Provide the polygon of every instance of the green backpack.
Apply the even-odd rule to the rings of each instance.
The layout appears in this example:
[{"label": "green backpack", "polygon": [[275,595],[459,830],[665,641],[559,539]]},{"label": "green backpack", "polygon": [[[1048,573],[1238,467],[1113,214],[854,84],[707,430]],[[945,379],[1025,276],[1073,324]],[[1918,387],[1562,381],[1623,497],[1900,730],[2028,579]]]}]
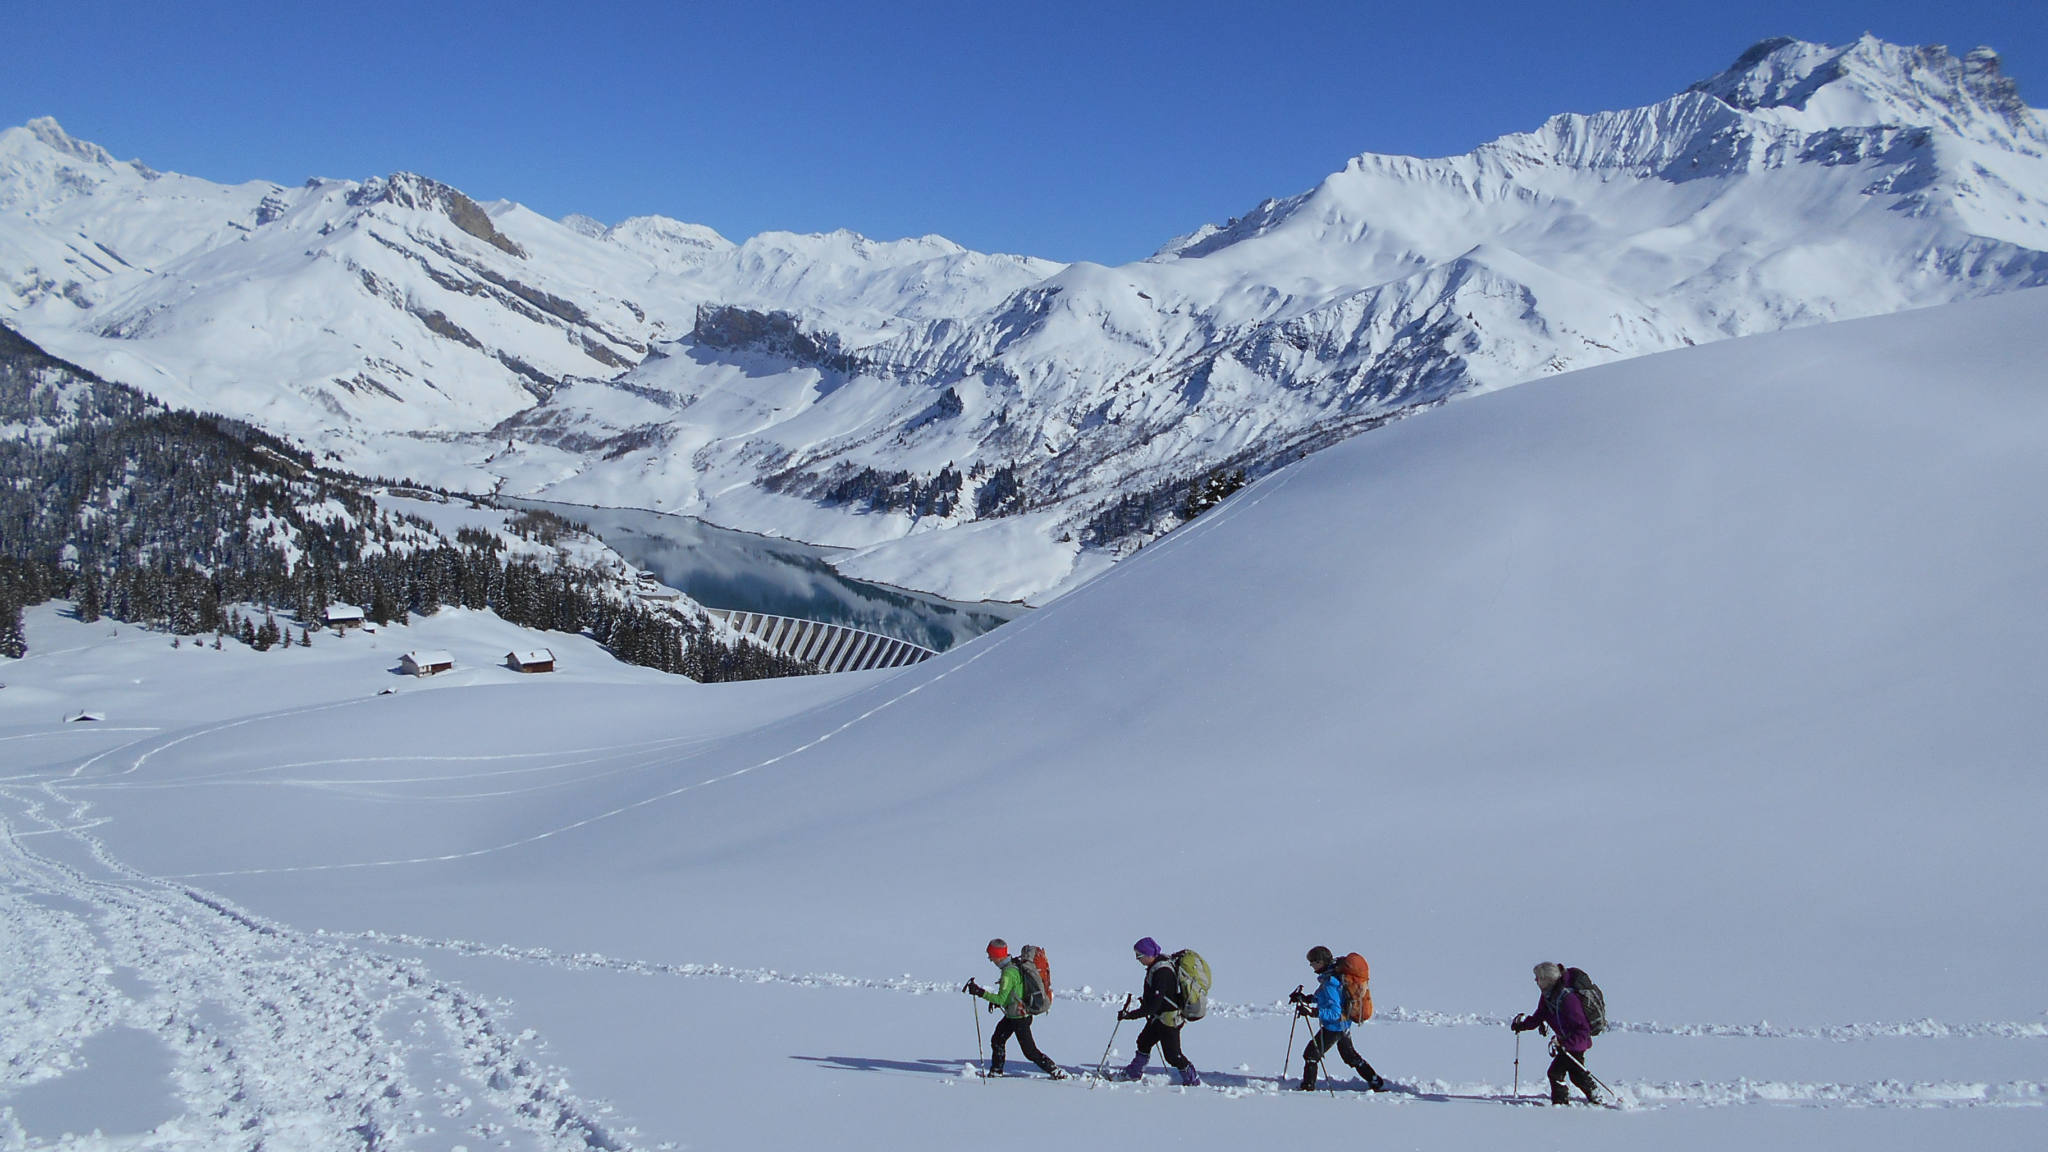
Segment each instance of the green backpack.
[{"label": "green backpack", "polygon": [[1201,1020],[1206,1014],[1208,996],[1211,988],[1212,978],[1210,966],[1199,954],[1190,949],[1176,952],[1172,958],[1182,993],[1182,1004],[1179,1011],[1185,1021]]}]

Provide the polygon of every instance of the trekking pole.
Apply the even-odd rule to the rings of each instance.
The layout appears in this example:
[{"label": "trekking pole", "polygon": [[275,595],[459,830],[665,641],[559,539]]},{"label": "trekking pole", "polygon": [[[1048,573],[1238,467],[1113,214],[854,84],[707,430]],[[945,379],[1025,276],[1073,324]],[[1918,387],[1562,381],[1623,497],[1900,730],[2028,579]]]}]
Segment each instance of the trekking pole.
[{"label": "trekking pole", "polygon": [[[981,1018],[981,1001],[979,997],[973,997],[970,1001],[974,1016],[977,1039],[977,1063],[982,1062],[983,1057]],[[981,1078],[985,1084],[988,1077],[984,1074]]]},{"label": "trekking pole", "polygon": [[1521,1034],[1520,1030],[1515,1032],[1514,1087],[1513,1097],[1519,1101],[1519,1053]]},{"label": "trekking pole", "polygon": [[1122,1012],[1127,1011],[1130,1005],[1131,994],[1127,993],[1122,1009],[1119,1010],[1119,1014],[1111,1036],[1097,1070],[1098,1079],[1104,1078],[1113,1047],[1115,1037],[1120,1029],[1122,1018]]},{"label": "trekking pole", "polygon": [[1574,1054],[1560,1044],[1557,1049],[1608,1094],[1609,1098],[1618,1105],[1620,1103],[1618,1093],[1609,1085],[1595,1074],[1591,1073],[1584,1063]]},{"label": "trekking pole", "polygon": [[[1290,1013],[1291,1017],[1289,1041],[1283,1061],[1283,1069],[1279,1081],[1283,1087],[1288,1075],[1288,1067],[1291,1062],[1292,1046],[1297,1026],[1301,1018],[1301,1014],[1290,996]],[[1298,984],[1294,994],[1300,994],[1303,990],[1303,986]]]}]

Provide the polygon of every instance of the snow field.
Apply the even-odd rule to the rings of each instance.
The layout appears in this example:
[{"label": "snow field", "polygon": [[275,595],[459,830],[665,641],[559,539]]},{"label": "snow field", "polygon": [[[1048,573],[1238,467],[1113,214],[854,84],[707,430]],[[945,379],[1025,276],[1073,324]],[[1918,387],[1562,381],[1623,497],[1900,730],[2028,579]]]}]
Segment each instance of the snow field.
[{"label": "snow field", "polygon": [[[136,669],[47,610],[31,614],[32,658],[3,669],[9,688],[48,694],[0,733],[27,753],[0,784],[5,913],[36,946],[7,946],[8,981],[64,1007],[6,1018],[7,1067],[59,1070],[119,1023],[167,1036],[121,1001],[218,1004],[203,1036],[237,1055],[169,1065],[189,1124],[226,1114],[298,1147],[357,1147],[369,1121],[386,1147],[1034,1147],[1150,1140],[1196,1149],[1360,1139],[1420,1146],[2038,1148],[2043,1131],[2042,816],[2048,530],[2036,495],[2048,486],[2048,293],[1690,349],[1449,405],[1332,449],[1262,482],[1039,612],[906,671],[771,684],[709,686],[535,678],[375,697],[354,669],[223,699],[160,671],[184,655],[152,642]],[[1127,947],[1139,935],[1200,949],[1216,968],[1218,1011],[1186,1037],[1208,1089],[962,1080],[975,1040],[963,983],[990,935],[1047,946],[1064,996],[1038,1037],[1068,1067],[1093,1066],[1137,971]],[[1361,1034],[1366,1057],[1416,1094],[1291,1097],[1272,1086],[1287,1028],[1277,1008],[1314,943],[1368,954],[1383,1015]],[[1514,1107],[1510,1016],[1534,1006],[1530,963],[1581,964],[1606,988],[1619,1031],[1596,1042],[1592,1066],[1633,1104],[1624,1112]],[[59,731],[47,704],[86,668],[149,733]],[[223,1146],[229,1129],[165,1123],[130,1147]],[[1540,1041],[1523,1040],[1523,1092],[1541,1082]]]}]

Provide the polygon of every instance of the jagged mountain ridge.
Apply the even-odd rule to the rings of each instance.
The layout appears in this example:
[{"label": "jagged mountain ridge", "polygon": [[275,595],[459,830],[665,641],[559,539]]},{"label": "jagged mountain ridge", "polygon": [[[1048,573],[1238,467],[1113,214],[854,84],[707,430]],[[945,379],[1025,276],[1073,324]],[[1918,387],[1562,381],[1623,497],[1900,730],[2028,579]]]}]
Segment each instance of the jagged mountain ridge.
[{"label": "jagged mountain ridge", "polygon": [[[1845,47],[1766,40],[1721,74],[1648,108],[1561,117],[1454,158],[1359,156],[1311,190],[1170,242],[1149,260],[1115,269],[980,256],[932,238],[883,246],[854,235],[759,237],[737,246],[705,228],[658,220],[553,224],[504,203],[486,213],[517,256],[425,209],[408,208],[409,260],[517,264],[529,285],[607,322],[594,334],[543,308],[549,356],[493,336],[548,383],[491,368],[495,390],[445,420],[377,423],[357,395],[328,394],[348,423],[327,431],[271,420],[347,455],[442,483],[700,513],[722,523],[871,549],[851,563],[866,574],[961,596],[1042,594],[1083,565],[1082,539],[1121,549],[1173,524],[1178,491],[1190,477],[1223,464],[1259,471],[1393,415],[1464,393],[1686,344],[1944,302],[2048,282],[2048,132],[1988,52],[1902,47],[1867,37]],[[27,305],[9,253],[18,311],[61,318],[67,288],[46,288]],[[477,333],[433,294],[437,281],[406,299]],[[409,338],[447,358],[449,338],[415,318]],[[98,336],[106,357],[59,345],[104,371],[119,344]],[[390,240],[399,206],[388,202],[369,226]],[[579,337],[638,365],[614,372]]]},{"label": "jagged mountain ridge", "polygon": [[359,442],[367,436],[475,433],[531,406],[568,378],[616,375],[644,360],[652,344],[688,334],[698,303],[735,301],[792,308],[846,300],[833,319],[869,340],[901,320],[879,305],[906,296],[904,284],[942,285],[949,304],[971,310],[1058,267],[1047,262],[976,254],[936,238],[880,244],[859,238],[764,235],[737,246],[702,227],[647,217],[589,235],[506,202],[484,206],[441,182],[409,172],[363,182],[315,179],[296,189],[261,181],[230,187],[121,162],[44,118],[0,136],[0,315],[67,356],[174,402],[244,416],[331,450],[354,467],[378,462]]}]

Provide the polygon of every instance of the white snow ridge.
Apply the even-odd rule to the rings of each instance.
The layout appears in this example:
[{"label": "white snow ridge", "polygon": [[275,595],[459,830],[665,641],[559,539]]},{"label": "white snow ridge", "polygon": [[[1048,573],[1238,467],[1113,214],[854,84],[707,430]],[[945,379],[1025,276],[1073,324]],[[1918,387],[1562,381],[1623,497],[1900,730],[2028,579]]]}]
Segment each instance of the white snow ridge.
[{"label": "white snow ridge", "polygon": [[[674,222],[556,223],[416,177],[227,189],[116,162],[44,121],[0,138],[0,246],[10,321],[98,370],[254,417],[405,474],[623,504],[623,493],[872,545],[860,563],[1071,589],[1020,619],[907,668],[707,685],[609,661],[594,642],[453,609],[306,647],[208,649],[48,603],[26,610],[27,657],[0,660],[0,1148],[79,1150],[881,1149],[1171,1147],[2039,1149],[2045,1134],[2048,715],[2048,308],[2042,131],[1987,57],[1863,42],[1844,48],[1767,41],[1726,74],[1648,110],[1566,118],[1449,160],[1363,157],[1315,188],[1117,270],[978,255],[940,241],[774,236],[738,243]],[[1184,1033],[1204,1086],[1089,1075],[1131,1057],[1136,1025],[1118,1023],[1139,936],[1200,950],[1216,971],[1213,1012]],[[1302,1044],[1284,1004],[1314,944],[1370,957],[1379,1012],[1355,1037],[1394,1091],[1373,1094],[1345,1071],[1295,1093]],[[1535,962],[1580,965],[1605,988],[1613,1023],[1588,1056],[1617,1108],[1538,1108],[1548,1051],[1506,1024],[1535,1005]],[[1057,995],[1035,1038],[1074,1078],[1055,1084],[1011,1050],[1008,1078],[981,1079],[992,1019],[960,992],[994,935],[1047,949]],[[1250,486],[1088,580],[1079,530],[1155,476],[1242,460]],[[951,464],[969,479],[946,516],[858,510],[805,493],[804,478]],[[973,494],[1007,467],[1037,502],[979,515]],[[455,652],[457,671],[419,681],[391,670],[412,649]],[[495,661],[546,644],[561,670],[527,677]],[[244,392],[232,364],[267,364],[290,388]],[[428,437],[424,407],[470,436]]]}]

